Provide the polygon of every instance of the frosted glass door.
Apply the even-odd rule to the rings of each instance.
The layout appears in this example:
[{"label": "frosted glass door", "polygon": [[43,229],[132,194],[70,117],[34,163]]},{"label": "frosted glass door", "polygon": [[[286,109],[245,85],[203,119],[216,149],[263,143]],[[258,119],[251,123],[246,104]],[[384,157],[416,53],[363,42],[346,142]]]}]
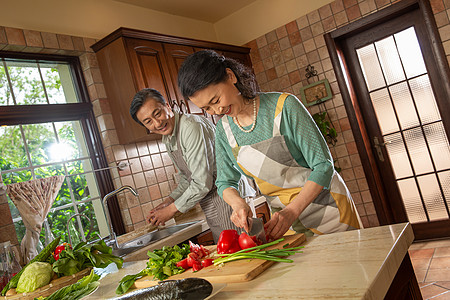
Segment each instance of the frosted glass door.
[{"label": "frosted glass door", "polygon": [[404,30],[356,50],[367,88],[380,128],[384,142],[395,176],[410,223],[428,222],[449,219],[450,194],[449,190],[450,182],[450,147],[436,102],[414,28]]}]

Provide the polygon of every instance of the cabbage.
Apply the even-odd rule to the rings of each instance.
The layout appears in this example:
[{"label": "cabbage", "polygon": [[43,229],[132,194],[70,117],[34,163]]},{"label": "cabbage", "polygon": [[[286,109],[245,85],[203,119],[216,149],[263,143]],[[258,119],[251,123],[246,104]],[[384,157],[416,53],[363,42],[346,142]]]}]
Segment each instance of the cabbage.
[{"label": "cabbage", "polygon": [[50,283],[53,276],[53,272],[52,267],[49,263],[43,262],[35,262],[29,265],[28,265],[20,277],[16,290],[17,293],[31,292],[37,289]]}]

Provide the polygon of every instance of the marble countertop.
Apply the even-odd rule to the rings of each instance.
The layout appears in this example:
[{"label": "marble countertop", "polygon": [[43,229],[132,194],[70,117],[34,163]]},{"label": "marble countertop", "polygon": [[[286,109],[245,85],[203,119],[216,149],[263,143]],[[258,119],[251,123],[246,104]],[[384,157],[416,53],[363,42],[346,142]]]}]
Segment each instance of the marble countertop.
[{"label": "marble countertop", "polygon": [[[387,291],[402,261],[414,239],[413,231],[409,223],[397,224],[319,236],[307,239],[303,253],[292,256],[294,263],[290,264],[280,263],[275,264],[252,281],[240,283],[229,283],[224,289],[214,296],[212,300],[227,299],[272,299],[276,298],[297,299],[382,299]],[[119,270],[113,264],[103,271],[109,274],[102,278],[100,288],[87,299],[103,299],[115,296],[114,292],[120,279],[126,275],[136,273],[146,267],[146,260],[125,263],[123,269]]]}]

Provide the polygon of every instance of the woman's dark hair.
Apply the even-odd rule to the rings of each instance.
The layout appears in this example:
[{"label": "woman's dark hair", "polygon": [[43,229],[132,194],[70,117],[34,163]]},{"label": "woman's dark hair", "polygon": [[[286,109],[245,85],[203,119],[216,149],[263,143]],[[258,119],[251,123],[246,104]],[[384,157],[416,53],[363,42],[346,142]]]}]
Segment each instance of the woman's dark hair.
[{"label": "woman's dark hair", "polygon": [[132,101],[130,106],[130,110],[129,110],[132,117],[135,121],[143,126],[144,126],[138,119],[136,115],[138,111],[142,106],[148,99],[153,99],[160,103],[164,105],[166,104],[166,101],[162,95],[159,91],[151,88],[145,88],[135,94]]},{"label": "woman's dark hair", "polygon": [[255,98],[259,90],[255,77],[251,69],[236,60],[222,56],[212,50],[202,50],[188,56],[180,68],[178,75],[178,85],[184,98],[189,98],[196,92],[205,88],[211,84],[217,84],[227,80],[227,75],[226,68],[232,69],[237,79],[236,87],[245,99],[251,99]]}]

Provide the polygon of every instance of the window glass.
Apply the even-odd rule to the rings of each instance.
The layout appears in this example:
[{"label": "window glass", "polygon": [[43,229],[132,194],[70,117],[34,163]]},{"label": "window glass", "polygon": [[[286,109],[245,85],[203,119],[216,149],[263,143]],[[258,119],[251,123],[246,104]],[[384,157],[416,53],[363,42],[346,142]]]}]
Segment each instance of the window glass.
[{"label": "window glass", "polygon": [[54,62],[43,62],[14,59],[8,59],[6,58],[1,61],[0,68],[0,105],[26,105],[49,104],[75,103],[80,102],[76,94],[70,66],[68,63]]},{"label": "window glass", "polygon": [[[98,224],[106,224],[105,217],[102,206],[97,204],[101,202],[101,197],[92,160],[94,154],[88,152],[95,147],[89,146],[90,141],[85,136],[86,120],[81,117],[77,119],[57,122],[53,121],[34,123],[17,117],[12,123],[18,123],[0,127],[0,169],[3,182],[7,185],[13,183],[26,181],[58,175],[64,175],[65,179],[58,193],[47,218],[47,224],[54,236],[62,235],[64,240],[67,240],[67,222],[72,215],[82,213],[89,217],[93,222],[93,230],[91,237],[104,236],[109,233],[107,226],[99,227]],[[33,106],[73,103],[81,102],[77,95],[75,81],[72,76],[72,65],[68,62],[59,62],[5,58],[0,58],[0,106],[31,105],[26,109],[32,111]],[[25,233],[25,227],[19,212],[9,198],[9,205],[19,241],[20,242]],[[87,219],[77,217],[74,222],[78,225],[75,229],[82,240],[89,231],[90,224]],[[46,240],[44,228],[41,233],[41,241],[43,245]],[[78,108],[71,106],[71,110]],[[49,119],[55,116],[48,115]]]}]

